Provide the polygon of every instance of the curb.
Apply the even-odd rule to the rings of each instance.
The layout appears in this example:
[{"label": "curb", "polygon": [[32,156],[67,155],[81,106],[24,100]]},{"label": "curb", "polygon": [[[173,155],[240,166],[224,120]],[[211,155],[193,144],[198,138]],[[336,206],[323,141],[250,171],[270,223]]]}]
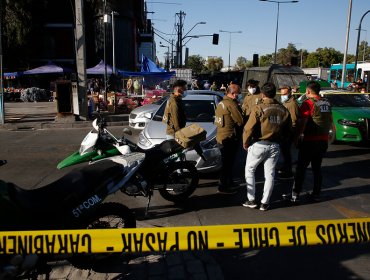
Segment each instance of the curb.
[{"label": "curb", "polygon": [[[28,130],[51,129],[63,129],[80,128],[91,127],[91,121],[77,121],[75,122],[66,123],[50,122],[28,122],[20,123],[22,122],[16,123],[4,123],[6,124],[0,126],[0,130]],[[107,121],[107,126],[128,126],[129,122],[127,121]]]}]

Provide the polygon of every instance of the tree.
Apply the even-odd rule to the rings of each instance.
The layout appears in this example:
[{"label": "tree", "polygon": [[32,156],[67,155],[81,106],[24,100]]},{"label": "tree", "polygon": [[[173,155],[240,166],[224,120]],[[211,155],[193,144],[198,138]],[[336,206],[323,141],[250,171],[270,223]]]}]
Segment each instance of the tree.
[{"label": "tree", "polygon": [[319,48],[314,52],[308,54],[305,65],[307,66],[305,67],[317,67],[321,65],[323,67],[329,67],[332,65],[330,64],[338,63],[342,63],[343,61],[343,54],[333,48],[329,48],[325,47],[326,48]]},{"label": "tree", "polygon": [[207,62],[207,67],[208,71],[213,72],[217,72],[221,70],[223,66],[223,61],[221,57],[217,57],[215,58],[209,58]]},{"label": "tree", "polygon": [[26,38],[30,33],[32,29],[32,17],[31,10],[32,0],[21,0],[15,1],[7,0],[3,2],[3,7],[4,11],[3,18],[3,33],[5,44],[12,47],[17,47],[25,45],[27,42]]},{"label": "tree", "polygon": [[359,46],[358,51],[358,61],[365,61],[369,59],[370,59],[370,48],[367,41],[362,41]]},{"label": "tree", "polygon": [[273,64],[274,58],[273,54],[265,54],[267,55],[262,55],[260,58],[260,66],[268,66]]},{"label": "tree", "polygon": [[278,50],[277,57],[277,63],[288,65],[286,64],[291,64],[293,58],[297,59],[299,55],[299,51],[298,51],[293,43],[288,43],[288,44],[287,48],[282,48]]},{"label": "tree", "polygon": [[205,67],[205,59],[199,55],[192,55],[188,57],[188,61],[186,67],[188,67],[192,69],[195,75],[200,74]]},{"label": "tree", "polygon": [[239,70],[244,70],[248,67],[247,66],[248,63],[246,58],[241,56],[242,57],[238,57],[236,61],[236,65],[235,65],[238,69]]}]

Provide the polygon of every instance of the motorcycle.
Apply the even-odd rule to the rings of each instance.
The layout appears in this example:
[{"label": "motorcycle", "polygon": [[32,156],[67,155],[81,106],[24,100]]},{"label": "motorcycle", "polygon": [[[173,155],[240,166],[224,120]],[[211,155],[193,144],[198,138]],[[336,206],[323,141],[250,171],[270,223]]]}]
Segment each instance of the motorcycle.
[{"label": "motorcycle", "polygon": [[[146,155],[139,153],[131,153],[124,155],[116,156],[79,168],[73,169],[59,179],[45,186],[35,189],[24,189],[12,183],[0,180],[0,231],[43,230],[74,229],[135,228],[136,220],[132,211],[124,204],[103,201],[110,195],[124,188],[143,162]],[[0,273],[21,273],[24,266],[22,258],[29,264],[34,258],[28,255],[8,255],[4,252],[0,252],[0,259],[4,265],[0,264]],[[85,253],[65,256],[74,266],[81,268],[95,264],[107,258],[118,254],[100,254]],[[0,165],[4,165],[7,161],[0,161]],[[43,259],[51,256],[41,255]]]},{"label": "motorcycle", "polygon": [[[198,184],[199,179],[199,175],[195,166],[196,162],[186,160],[185,152],[193,148],[202,156],[202,151],[198,143],[192,148],[184,148],[174,140],[166,140],[150,149],[144,150],[139,147],[134,143],[123,136],[120,138],[115,137],[112,133],[107,130],[105,120],[99,115],[93,122],[93,128],[86,136],[80,145],[80,149],[60,162],[56,168],[61,168],[85,162],[89,162],[91,164],[104,158],[108,158],[123,153],[138,152],[145,153],[145,160],[133,177],[123,192],[130,196],[143,196],[148,198],[146,213],[147,214],[151,199],[154,190],[158,190],[161,196],[165,199],[172,202],[181,202],[190,196],[195,190]],[[132,134],[131,130],[124,128],[124,134]]]}]

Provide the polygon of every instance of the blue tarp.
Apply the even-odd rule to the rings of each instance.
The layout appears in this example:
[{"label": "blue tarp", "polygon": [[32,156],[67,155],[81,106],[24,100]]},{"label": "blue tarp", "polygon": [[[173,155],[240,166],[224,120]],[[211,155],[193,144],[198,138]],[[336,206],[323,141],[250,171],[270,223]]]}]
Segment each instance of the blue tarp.
[{"label": "blue tarp", "polygon": [[147,57],[143,55],[142,56],[142,61],[141,72],[150,72],[152,73],[157,72],[155,73],[162,72],[166,72],[166,70],[162,68],[157,66],[154,62]]},{"label": "blue tarp", "polygon": [[28,70],[23,72],[23,74],[27,75],[36,74],[44,74],[63,73],[68,73],[72,72],[72,69],[66,67],[62,67],[57,65],[50,61],[47,64],[33,69]]},{"label": "blue tarp", "polygon": [[[86,73],[88,74],[97,75],[104,75],[105,73],[105,64],[103,60],[101,60],[97,65],[91,68],[86,69]],[[108,64],[106,65],[107,69],[107,74],[110,75],[113,73],[113,69],[111,65]]]},{"label": "blue tarp", "polygon": [[3,74],[4,78],[7,79],[16,79],[14,78],[18,77],[22,75],[22,72],[6,72],[4,73]]},{"label": "blue tarp", "polygon": [[166,72],[163,68],[157,67],[157,65],[151,60],[145,56],[143,54],[142,59],[142,63],[141,72],[124,71],[118,70],[118,75],[126,77],[143,77],[146,84],[156,84],[160,82],[166,80],[168,80],[177,73],[174,71],[170,72]]}]

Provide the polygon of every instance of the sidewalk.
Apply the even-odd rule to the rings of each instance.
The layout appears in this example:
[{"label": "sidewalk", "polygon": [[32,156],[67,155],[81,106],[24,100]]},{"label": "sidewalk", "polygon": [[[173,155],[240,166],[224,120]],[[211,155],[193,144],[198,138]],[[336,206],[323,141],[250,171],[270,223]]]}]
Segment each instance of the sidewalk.
[{"label": "sidewalk", "polygon": [[206,252],[186,252],[151,253],[135,254],[125,260],[125,256],[122,260],[112,261],[99,267],[94,267],[94,269],[88,269],[82,270],[75,268],[66,261],[61,261],[53,263],[51,273],[39,275],[37,279],[47,279],[51,280],[62,279],[116,279],[139,280],[185,279],[204,280],[210,279],[215,280],[224,280],[223,274],[221,269],[212,256]]},{"label": "sidewalk", "polygon": [[[4,107],[5,111],[5,124],[0,125],[0,129],[13,130],[61,128],[72,128],[91,127],[91,121],[76,120],[75,115],[62,115],[57,113],[56,103],[52,102],[28,102],[26,103],[5,103]],[[106,112],[101,112],[105,119],[108,126],[123,126],[128,125],[129,114],[113,114]]]}]

